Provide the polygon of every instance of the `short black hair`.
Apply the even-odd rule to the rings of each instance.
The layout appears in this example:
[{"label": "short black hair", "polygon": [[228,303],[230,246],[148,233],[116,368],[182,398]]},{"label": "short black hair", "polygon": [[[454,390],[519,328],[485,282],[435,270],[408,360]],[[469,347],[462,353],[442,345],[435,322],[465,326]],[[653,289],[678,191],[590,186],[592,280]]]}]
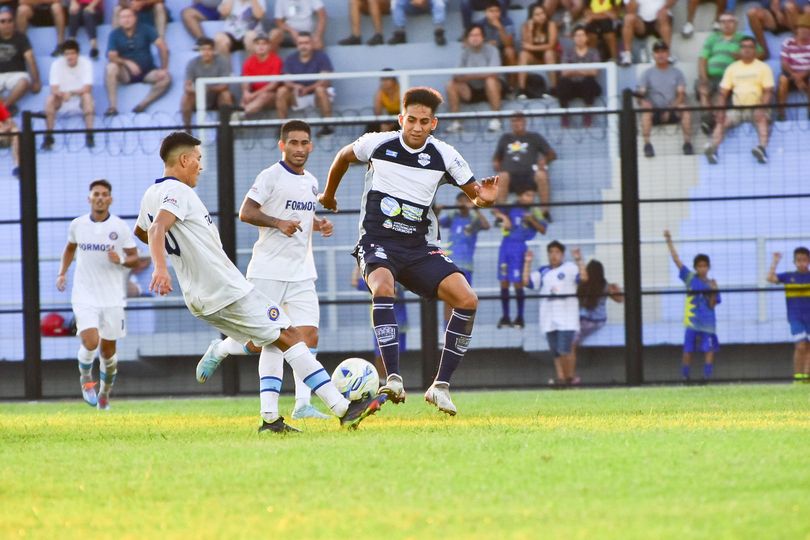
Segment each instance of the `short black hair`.
[{"label": "short black hair", "polygon": [[288,121],[282,126],[280,134],[280,139],[285,142],[290,132],[295,131],[302,131],[306,132],[308,136],[311,136],[311,127],[307,122],[300,120],[295,119]]},{"label": "short black hair", "polygon": [[173,132],[163,139],[160,147],[159,154],[162,160],[166,163],[169,156],[175,148],[186,146],[193,147],[198,146],[202,143],[200,140],[186,132],[182,131]]},{"label": "short black hair", "polygon": [[485,29],[484,29],[483,25],[476,23],[471,25],[470,26],[465,32],[464,35],[465,39],[469,37],[470,33],[474,30],[477,29],[481,31],[482,35],[486,35]]},{"label": "short black hair", "polygon": [[551,249],[556,248],[560,250],[561,252],[565,253],[566,249],[564,245],[560,242],[556,240],[554,240],[547,245],[547,251],[548,253]]},{"label": "short black hair", "polygon": [[494,7],[501,9],[501,6],[499,0],[485,0],[483,9],[485,10]]},{"label": "short black hair", "polygon": [[300,31],[302,32],[298,32],[298,37],[307,37],[311,38],[312,36],[311,32],[305,31]]},{"label": "short black hair", "polygon": [[745,42],[750,42],[754,44],[755,47],[756,45],[756,41],[753,37],[749,36],[745,36],[739,41],[740,45]]},{"label": "short black hair", "polygon": [[704,262],[709,266],[711,266],[710,259],[711,258],[707,255],[702,253],[699,253],[694,257],[693,262],[693,267],[695,267],[696,268],[699,262]]},{"label": "short black hair", "polygon": [[73,50],[79,53],[80,49],[79,43],[74,39],[66,39],[62,44],[60,48],[62,53],[63,53],[69,50]]},{"label": "short black hair", "polygon": [[201,36],[203,37],[198,38],[196,42],[197,49],[206,46],[214,47],[215,43],[213,39],[209,37],[205,36]]},{"label": "short black hair", "polygon": [[410,88],[406,91],[403,97],[403,109],[408,107],[410,105],[423,105],[431,109],[431,112],[435,114],[436,110],[443,102],[443,98],[439,92],[432,88],[424,86]]},{"label": "short black hair", "polygon": [[798,247],[794,249],[794,260],[797,255],[804,255],[808,257],[810,257],[810,251],[807,247],[801,246]]},{"label": "short black hair", "polygon": [[111,194],[112,191],[112,187],[109,181],[105,179],[96,179],[91,182],[89,186],[89,191],[92,191],[94,187],[99,186],[105,187]]},{"label": "short black hair", "polygon": [[576,32],[581,30],[582,31],[587,33],[586,25],[578,24],[572,29],[571,36],[573,36]]}]

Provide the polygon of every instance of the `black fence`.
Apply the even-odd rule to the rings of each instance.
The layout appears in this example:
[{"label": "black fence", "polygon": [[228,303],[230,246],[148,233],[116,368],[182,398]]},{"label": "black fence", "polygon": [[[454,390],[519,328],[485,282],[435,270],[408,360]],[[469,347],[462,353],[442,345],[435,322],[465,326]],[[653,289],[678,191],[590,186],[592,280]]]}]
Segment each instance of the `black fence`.
[{"label": "black fence", "polygon": [[[808,227],[801,224],[801,209],[810,196],[802,174],[810,163],[804,150],[808,127],[803,107],[790,107],[789,121],[772,124],[768,164],[759,164],[749,151],[756,134],[747,123],[731,131],[718,150],[719,164],[711,165],[701,153],[706,137],[696,129],[691,134],[695,155],[685,155],[678,124],[655,127],[651,140],[655,156],[648,158],[633,95],[626,93],[620,110],[569,115],[559,110],[524,109],[529,129],[545,137],[559,158],[548,166],[550,202],[533,204],[552,215],[546,231],[527,242],[535,257],[533,268],[545,263],[545,245],[554,238],[582,251],[585,260],[600,259],[608,281],[621,286],[620,302],[607,301],[607,324],[580,343],[579,366],[584,384],[635,384],[678,381],[684,328],[682,320],[685,291],[666,248],[662,231],[669,228],[681,257],[689,269],[695,253],[708,253],[723,302],[717,306],[718,334],[723,347],[717,358],[716,380],[764,380],[790,377],[791,344],[784,312],[783,290],[765,284],[771,251],[786,252],[779,271],[788,271],[793,247],[808,243]],[[163,170],[156,151],[167,127],[96,130],[96,148],[83,148],[84,131],[56,131],[55,151],[38,150],[43,134],[38,119],[25,112],[20,137],[20,181],[6,190],[10,210],[0,220],[7,241],[2,294],[4,361],[0,361],[0,399],[74,396],[78,338],[43,335],[43,319],[53,313],[71,319],[70,293],[58,293],[53,284],[69,221],[87,211],[85,193],[90,180],[103,177],[113,182],[113,212],[133,225],[142,193]],[[145,259],[129,279],[129,335],[119,342],[120,365],[117,395],[147,395],[251,392],[258,389],[254,358],[228,358],[215,378],[203,387],[194,380],[193,367],[217,332],[191,317],[177,293],[161,299],[148,295],[149,262]],[[499,273],[500,226],[487,210],[484,214],[492,227],[479,236],[472,282],[480,298],[474,342],[453,384],[464,387],[539,387],[555,375],[538,318],[539,294],[526,290],[523,329],[501,325],[505,305]],[[203,142],[204,170],[197,190],[218,224],[225,251],[244,272],[256,237],[256,229],[238,221],[238,207],[258,172],[281,158],[277,148],[278,123],[232,123],[224,113],[218,125],[194,129]],[[335,238],[314,240],[321,310],[320,360],[329,368],[347,356],[373,357],[367,293],[355,284],[351,249],[356,238],[363,167],[352,167],[338,193],[342,212],[328,216],[335,222]],[[401,301],[408,319],[404,372],[407,380],[431,381],[438,363],[444,318],[442,307],[404,292]],[[487,132],[490,113],[465,120],[464,132],[448,134],[439,126],[437,136],[456,146],[480,178],[492,174],[492,156],[502,133]],[[313,119],[312,125],[334,124],[335,135],[315,138],[315,150],[306,166],[323,182],[335,152],[364,132],[364,124],[348,119]],[[441,187],[436,201],[445,216],[456,210],[456,191]],[[508,302],[510,318],[515,319],[515,288],[510,284]],[[510,115],[501,113],[506,134]],[[702,111],[694,108],[695,126]],[[508,151],[522,152],[519,142]]]}]

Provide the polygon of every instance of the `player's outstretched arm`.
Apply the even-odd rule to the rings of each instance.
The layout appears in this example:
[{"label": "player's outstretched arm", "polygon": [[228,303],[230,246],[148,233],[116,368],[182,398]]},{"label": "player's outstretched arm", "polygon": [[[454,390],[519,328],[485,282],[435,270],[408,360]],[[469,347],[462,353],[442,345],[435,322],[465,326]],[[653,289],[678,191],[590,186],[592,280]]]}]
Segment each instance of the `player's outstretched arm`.
[{"label": "player's outstretched arm", "polygon": [[173,291],[170,274],[168,270],[164,248],[166,240],[166,234],[176,221],[176,216],[170,212],[164,210],[160,210],[147,232],[148,236],[149,251],[154,265],[154,269],[150,283],[149,290],[160,295],[166,295]]},{"label": "player's outstretched arm", "polygon": [[778,284],[779,282],[776,272],[776,269],[780,261],[782,256],[778,251],[773,254],[772,262],[767,277],[766,276],[767,281],[773,284]]},{"label": "player's outstretched arm", "polygon": [[671,235],[669,230],[665,230],[664,235],[670,254],[675,265],[680,269],[684,265],[680,259],[672,241]]},{"label": "player's outstretched arm", "polygon": [[74,258],[77,245],[76,243],[67,242],[62,254],[60,269],[57,276],[56,285],[57,289],[61,292],[65,290],[66,286],[66,274]]},{"label": "player's outstretched arm", "polygon": [[461,188],[473,202],[477,207],[490,207],[496,202],[498,194],[498,176],[492,176],[483,179],[479,182],[469,182],[461,187]]},{"label": "player's outstretched arm", "polygon": [[575,248],[571,250],[574,261],[578,267],[580,281],[587,281],[588,277],[587,268],[582,257],[580,248]]},{"label": "player's outstretched arm", "polygon": [[349,144],[342,148],[336,155],[328,172],[326,185],[323,193],[318,195],[318,199],[323,207],[334,212],[338,211],[337,201],[335,197],[336,192],[343,177],[352,163],[357,163],[360,161],[354,153],[353,144]]},{"label": "player's outstretched arm", "polygon": [[532,250],[527,250],[524,256],[524,262],[522,276],[522,282],[524,287],[529,287],[531,280],[531,267],[534,256]]},{"label": "player's outstretched arm", "polygon": [[292,237],[297,232],[302,230],[299,220],[284,220],[270,216],[262,212],[259,203],[246,196],[240,209],[239,217],[241,221],[256,226],[261,227],[276,228],[288,237]]}]

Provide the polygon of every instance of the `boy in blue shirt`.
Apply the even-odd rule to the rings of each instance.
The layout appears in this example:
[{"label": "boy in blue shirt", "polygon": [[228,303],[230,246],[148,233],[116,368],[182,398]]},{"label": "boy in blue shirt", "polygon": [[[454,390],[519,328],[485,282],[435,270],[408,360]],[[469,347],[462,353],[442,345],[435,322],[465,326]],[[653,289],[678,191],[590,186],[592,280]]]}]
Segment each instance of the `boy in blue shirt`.
[{"label": "boy in blue shirt", "polygon": [[[493,213],[502,222],[503,239],[499,249],[498,274],[501,290],[502,316],[498,323],[496,328],[509,327],[524,328],[524,316],[525,295],[523,287],[523,269],[527,250],[527,242],[535,237],[538,231],[544,235],[548,224],[537,208],[532,209],[536,196],[536,191],[530,187],[518,193],[516,204],[520,206],[497,210]],[[517,317],[512,321],[510,317],[510,283],[514,287],[517,304]]]},{"label": "boy in blue shirt", "polygon": [[780,253],[774,253],[771,267],[767,279],[772,284],[785,284],[785,291],[788,319],[792,336],[795,342],[794,357],[794,382],[810,383],[810,250],[805,247],[797,247],[794,251],[794,263],[797,271],[776,274],[776,268],[782,257]]},{"label": "boy in blue shirt", "polygon": [[693,352],[704,352],[704,379],[710,379],[713,374],[714,353],[720,349],[716,334],[716,323],[715,308],[721,301],[720,295],[716,281],[707,277],[710,269],[710,260],[708,255],[700,254],[696,255],[693,262],[694,271],[690,271],[681,261],[673,244],[669,230],[664,230],[664,236],[673,261],[679,270],[679,278],[684,282],[688,292],[684,309],[684,322],[685,328],[683,361],[681,371],[683,380],[688,382],[690,378],[690,369]]}]

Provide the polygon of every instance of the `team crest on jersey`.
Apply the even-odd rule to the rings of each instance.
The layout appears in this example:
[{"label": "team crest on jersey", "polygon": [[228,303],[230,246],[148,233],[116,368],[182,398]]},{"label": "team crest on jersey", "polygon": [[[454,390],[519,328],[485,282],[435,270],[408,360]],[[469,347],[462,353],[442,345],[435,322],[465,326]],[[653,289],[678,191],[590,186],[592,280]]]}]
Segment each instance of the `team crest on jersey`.
[{"label": "team crest on jersey", "polygon": [[267,314],[268,318],[272,321],[277,321],[280,315],[280,311],[278,307],[274,306],[269,306],[267,309]]},{"label": "team crest on jersey", "polygon": [[417,160],[420,165],[424,167],[430,164],[431,158],[429,154],[427,153],[420,153]]},{"label": "team crest on jersey", "polygon": [[110,240],[114,241],[118,239],[118,235],[117,232],[113,231],[114,232],[110,232],[109,237]]},{"label": "team crest on jersey", "polygon": [[564,272],[559,272],[561,273],[558,273],[557,277],[559,280],[563,280],[565,277],[565,276]]},{"label": "team crest on jersey", "polygon": [[380,208],[383,213],[387,216],[392,217],[396,216],[400,214],[402,210],[398,202],[394,199],[390,197],[384,197],[380,203]]}]

